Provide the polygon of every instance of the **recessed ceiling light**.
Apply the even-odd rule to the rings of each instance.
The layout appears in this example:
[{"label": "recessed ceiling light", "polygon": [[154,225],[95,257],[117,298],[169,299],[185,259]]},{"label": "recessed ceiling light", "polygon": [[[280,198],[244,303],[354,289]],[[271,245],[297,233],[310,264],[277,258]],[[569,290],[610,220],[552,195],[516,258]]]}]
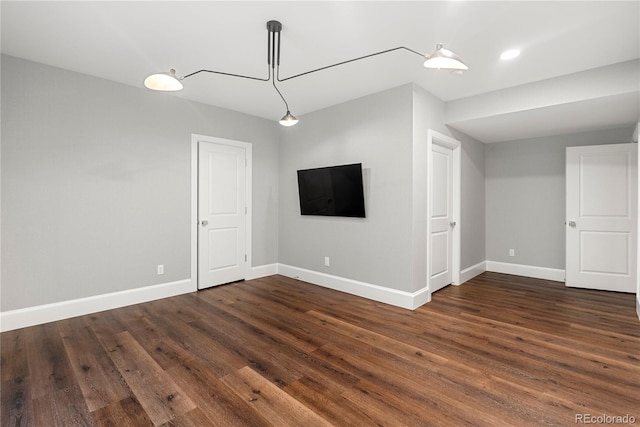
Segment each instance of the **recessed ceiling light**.
[{"label": "recessed ceiling light", "polygon": [[499,57],[503,60],[508,60],[513,59],[519,56],[520,54],[520,50],[516,49],[509,49],[511,50],[504,51]]}]

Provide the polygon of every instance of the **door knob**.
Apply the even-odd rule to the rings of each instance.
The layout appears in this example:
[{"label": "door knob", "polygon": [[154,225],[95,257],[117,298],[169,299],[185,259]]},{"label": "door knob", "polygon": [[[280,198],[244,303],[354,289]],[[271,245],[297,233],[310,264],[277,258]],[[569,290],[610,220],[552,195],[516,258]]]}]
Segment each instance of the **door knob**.
[{"label": "door knob", "polygon": [[571,227],[576,227],[576,222],[572,220],[568,222],[568,225]]},{"label": "door knob", "polygon": [[452,221],[451,220],[450,225],[452,228],[456,226],[456,222],[455,221]]},{"label": "door knob", "polygon": [[208,225],[208,221],[206,220],[202,220],[201,223],[202,226],[206,226]]}]

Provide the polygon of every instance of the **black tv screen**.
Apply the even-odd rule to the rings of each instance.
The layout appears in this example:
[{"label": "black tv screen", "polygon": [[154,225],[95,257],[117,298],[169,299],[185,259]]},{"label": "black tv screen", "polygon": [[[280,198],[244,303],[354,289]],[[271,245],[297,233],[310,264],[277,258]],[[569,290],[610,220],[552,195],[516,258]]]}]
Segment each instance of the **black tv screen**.
[{"label": "black tv screen", "polygon": [[303,170],[297,170],[301,215],[309,215],[356,217],[365,218],[365,212],[361,163]]}]

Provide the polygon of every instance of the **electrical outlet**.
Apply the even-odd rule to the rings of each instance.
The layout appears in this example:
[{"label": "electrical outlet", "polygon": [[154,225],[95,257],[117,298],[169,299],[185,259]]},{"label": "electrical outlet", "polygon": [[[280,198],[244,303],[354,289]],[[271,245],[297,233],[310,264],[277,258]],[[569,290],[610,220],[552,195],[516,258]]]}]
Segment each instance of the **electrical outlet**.
[{"label": "electrical outlet", "polygon": [[513,249],[509,249],[509,255],[510,257],[514,257],[515,255],[515,250]]},{"label": "electrical outlet", "polygon": [[158,265],[157,268],[157,274],[159,275],[163,275],[164,273],[164,265]]},{"label": "electrical outlet", "polygon": [[327,267],[331,266],[330,265],[330,259],[329,257],[325,257],[324,260],[324,265]]}]

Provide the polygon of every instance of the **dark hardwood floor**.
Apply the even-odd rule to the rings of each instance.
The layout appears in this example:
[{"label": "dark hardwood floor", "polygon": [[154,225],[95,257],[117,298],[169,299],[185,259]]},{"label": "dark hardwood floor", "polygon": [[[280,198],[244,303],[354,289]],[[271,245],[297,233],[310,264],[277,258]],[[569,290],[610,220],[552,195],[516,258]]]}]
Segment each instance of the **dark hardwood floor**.
[{"label": "dark hardwood floor", "polygon": [[633,416],[640,425],[640,328],[633,295],[566,288],[560,283],[486,272],[459,287],[450,286],[434,294],[432,302],[412,312],[278,276],[233,284],[167,299],[3,333],[1,353],[1,426],[256,426],[373,425],[396,426],[442,425],[499,426],[576,425],[576,419],[598,421],[597,417]]}]

